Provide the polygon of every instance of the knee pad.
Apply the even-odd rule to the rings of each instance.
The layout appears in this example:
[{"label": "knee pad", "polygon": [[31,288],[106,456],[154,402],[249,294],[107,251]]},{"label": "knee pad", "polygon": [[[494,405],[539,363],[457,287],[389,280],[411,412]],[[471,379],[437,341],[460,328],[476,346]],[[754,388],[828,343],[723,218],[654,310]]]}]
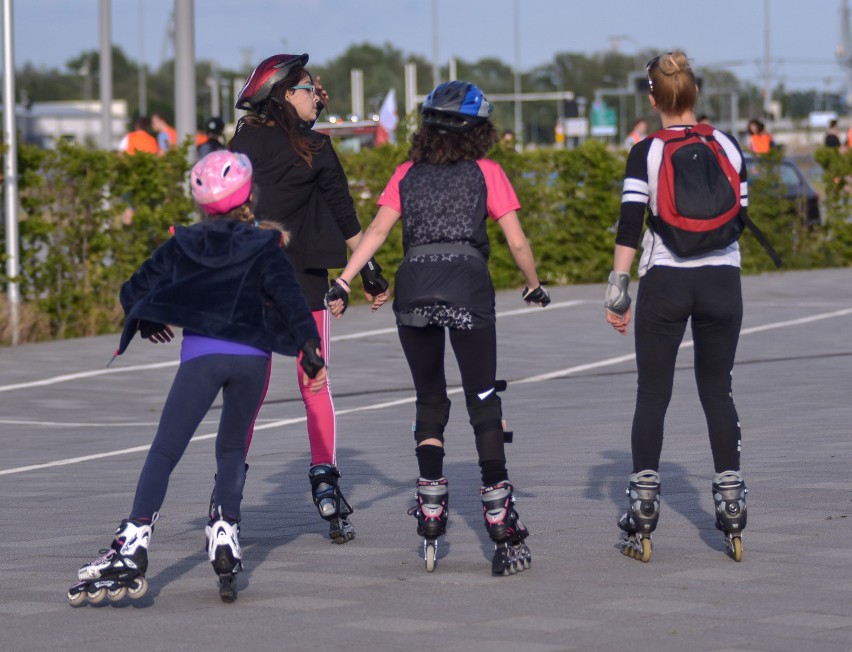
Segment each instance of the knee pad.
[{"label": "knee pad", "polygon": [[445,392],[431,394],[418,394],[416,400],[416,415],[412,428],[414,432],[415,439],[418,444],[427,439],[437,439],[444,442],[444,431],[449,419],[451,403]]},{"label": "knee pad", "polygon": [[[502,404],[498,392],[505,391],[507,384],[504,380],[495,381],[495,387],[480,393],[465,393],[466,403],[471,425],[477,436],[489,432],[500,432],[504,431],[502,412]],[[506,442],[511,441],[511,433],[506,433]]]}]

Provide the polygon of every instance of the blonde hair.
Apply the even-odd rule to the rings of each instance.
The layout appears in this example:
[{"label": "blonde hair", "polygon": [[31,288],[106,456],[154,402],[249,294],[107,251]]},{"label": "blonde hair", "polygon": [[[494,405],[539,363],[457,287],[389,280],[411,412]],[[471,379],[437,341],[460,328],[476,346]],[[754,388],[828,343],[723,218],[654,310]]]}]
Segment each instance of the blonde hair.
[{"label": "blonde hair", "polygon": [[694,108],[697,100],[697,85],[694,73],[689,64],[686,54],[680,50],[662,55],[653,60],[647,69],[651,92],[660,111],[672,114],[681,114]]}]

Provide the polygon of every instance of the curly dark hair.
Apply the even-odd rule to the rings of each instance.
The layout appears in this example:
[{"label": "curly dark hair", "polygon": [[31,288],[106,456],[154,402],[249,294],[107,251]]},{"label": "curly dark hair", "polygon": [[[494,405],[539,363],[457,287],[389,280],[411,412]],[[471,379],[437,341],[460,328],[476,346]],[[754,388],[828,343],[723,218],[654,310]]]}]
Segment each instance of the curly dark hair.
[{"label": "curly dark hair", "polygon": [[272,88],[268,98],[258,106],[253,113],[249,113],[240,118],[235,131],[238,132],[243,125],[251,126],[280,127],[294,152],[310,167],[312,163],[312,156],[321,149],[324,143],[321,139],[313,139],[311,130],[305,127],[303,122],[292,105],[284,98],[286,91],[293,86],[297,85],[306,74],[313,84],[313,78],[309,71],[301,66],[295,66],[288,75]]},{"label": "curly dark hair", "polygon": [[412,138],[412,144],[409,155],[411,160],[416,163],[446,164],[453,163],[463,160],[478,160],[484,157],[500,139],[496,129],[490,120],[486,120],[467,131],[459,133],[451,132],[431,124],[422,124]]}]

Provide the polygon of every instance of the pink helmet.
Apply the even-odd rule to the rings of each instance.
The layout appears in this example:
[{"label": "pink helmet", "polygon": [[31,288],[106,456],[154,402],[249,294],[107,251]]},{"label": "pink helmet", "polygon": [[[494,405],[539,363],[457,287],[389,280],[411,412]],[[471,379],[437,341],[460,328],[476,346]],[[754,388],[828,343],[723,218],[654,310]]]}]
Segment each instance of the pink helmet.
[{"label": "pink helmet", "polygon": [[250,195],[252,183],[252,166],[248,157],[243,154],[220,149],[209,154],[196,163],[191,170],[190,182],[193,197],[198,204],[208,215],[223,214],[245,203]]}]

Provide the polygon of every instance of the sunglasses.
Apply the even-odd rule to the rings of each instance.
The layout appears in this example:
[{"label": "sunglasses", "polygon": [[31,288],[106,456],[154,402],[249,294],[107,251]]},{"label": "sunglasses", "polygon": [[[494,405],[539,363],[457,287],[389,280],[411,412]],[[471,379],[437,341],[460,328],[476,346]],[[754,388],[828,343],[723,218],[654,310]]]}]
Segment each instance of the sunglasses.
[{"label": "sunglasses", "polygon": [[[651,59],[645,64],[645,68],[648,78],[649,89],[652,94],[653,92],[653,81],[650,74],[651,70],[659,61],[663,55],[662,54],[656,56]],[[671,52],[666,54],[672,54]]]},{"label": "sunglasses", "polygon": [[316,91],[315,86],[311,84],[301,84],[303,85],[298,85],[290,87],[290,90],[306,90],[310,93],[315,95]]}]

